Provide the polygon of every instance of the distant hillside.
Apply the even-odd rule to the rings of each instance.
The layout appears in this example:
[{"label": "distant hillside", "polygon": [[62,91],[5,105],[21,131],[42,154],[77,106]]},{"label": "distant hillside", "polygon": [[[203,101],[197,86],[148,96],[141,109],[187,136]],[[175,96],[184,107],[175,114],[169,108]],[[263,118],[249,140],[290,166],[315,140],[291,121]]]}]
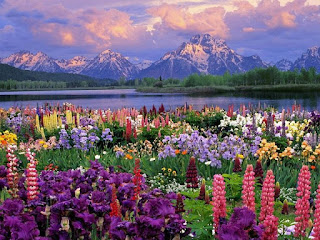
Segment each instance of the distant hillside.
[{"label": "distant hillside", "polygon": [[104,86],[114,84],[115,80],[109,79],[96,79],[88,76],[76,74],[64,73],[55,73],[41,72],[35,71],[23,70],[10,66],[6,64],[0,64],[0,81],[14,80],[19,81],[42,81],[59,82],[74,83],[75,86],[79,85],[76,83],[86,82],[90,86]]}]

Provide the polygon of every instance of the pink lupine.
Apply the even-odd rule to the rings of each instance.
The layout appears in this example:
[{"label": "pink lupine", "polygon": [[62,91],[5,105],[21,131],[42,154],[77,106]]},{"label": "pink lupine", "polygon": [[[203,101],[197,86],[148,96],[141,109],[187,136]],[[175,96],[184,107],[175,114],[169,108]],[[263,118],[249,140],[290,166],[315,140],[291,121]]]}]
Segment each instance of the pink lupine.
[{"label": "pink lupine", "polygon": [[298,199],[296,204],[295,206],[296,210],[295,212],[296,216],[295,221],[297,222],[295,226],[294,232],[294,236],[297,237],[302,236],[304,237],[306,233],[306,229],[308,226],[308,224],[310,216],[310,202],[309,204],[311,184],[310,179],[311,175],[308,166],[305,165],[301,168],[298,179],[297,195]]},{"label": "pink lupine", "polygon": [[215,174],[217,175],[214,175],[213,184],[213,199],[212,197],[213,205],[213,215],[214,229],[216,233],[217,233],[219,225],[219,221],[221,217],[226,217],[226,202],[225,193],[226,195],[225,188],[225,184],[223,176],[219,174]]},{"label": "pink lupine", "polygon": [[14,152],[17,148],[17,146],[15,145],[8,145],[7,148],[6,153],[7,151],[6,157],[8,162],[7,163],[7,182],[9,186],[9,190],[8,191],[10,195],[14,198],[18,197],[17,193],[18,191],[18,171],[17,173],[18,161],[19,161],[15,155]]},{"label": "pink lupine", "polygon": [[259,219],[262,224],[268,215],[273,215],[274,209],[274,204],[275,184],[275,178],[273,174],[272,170],[268,170],[264,181],[263,184],[261,196],[261,208],[260,215]]},{"label": "pink lupine", "polygon": [[166,115],[165,124],[168,125],[169,125],[169,115],[168,114]]},{"label": "pink lupine", "polygon": [[30,151],[30,149],[27,149],[26,154],[25,154],[27,158],[28,162],[27,171],[26,181],[27,187],[27,196],[28,200],[33,200],[37,198],[38,196],[39,191],[37,190],[39,189],[38,182],[38,174],[36,168],[37,162],[35,158],[35,153]]},{"label": "pink lupine", "polygon": [[317,195],[315,203],[315,207],[316,209],[314,215],[314,223],[313,234],[314,240],[320,240],[320,185],[319,183],[317,191]]},{"label": "pink lupine", "polygon": [[254,212],[255,212],[255,194],[254,190],[255,188],[254,186],[255,182],[255,178],[252,164],[248,165],[244,175],[242,189],[242,195],[243,205],[247,207]]},{"label": "pink lupine", "polygon": [[278,226],[278,218],[273,215],[268,215],[265,219],[263,224],[264,228],[263,237],[262,235],[262,240],[277,240]]}]

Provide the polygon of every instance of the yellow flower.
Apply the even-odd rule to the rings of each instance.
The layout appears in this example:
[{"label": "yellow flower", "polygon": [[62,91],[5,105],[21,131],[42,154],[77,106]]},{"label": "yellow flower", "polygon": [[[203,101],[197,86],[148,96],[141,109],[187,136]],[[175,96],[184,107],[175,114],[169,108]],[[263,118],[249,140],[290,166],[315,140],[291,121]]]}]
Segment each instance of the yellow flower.
[{"label": "yellow flower", "polygon": [[244,159],[244,156],[241,154],[237,154],[237,157],[241,159]]},{"label": "yellow flower", "polygon": [[178,175],[177,174],[176,171],[173,171],[172,174],[174,176]]},{"label": "yellow flower", "polygon": [[166,168],[164,167],[163,166],[162,171],[166,171]]},{"label": "yellow flower", "polygon": [[168,168],[168,169],[169,174],[172,170],[171,168]]}]

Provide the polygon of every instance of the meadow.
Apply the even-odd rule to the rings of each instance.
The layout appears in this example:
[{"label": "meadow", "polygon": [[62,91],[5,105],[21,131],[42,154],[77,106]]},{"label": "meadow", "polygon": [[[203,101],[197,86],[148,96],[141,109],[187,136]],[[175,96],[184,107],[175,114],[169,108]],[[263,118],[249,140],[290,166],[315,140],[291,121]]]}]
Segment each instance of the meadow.
[{"label": "meadow", "polygon": [[62,105],[47,105],[22,109],[16,108],[0,109],[0,239],[121,239],[125,240],[152,239],[219,239],[223,240],[252,239],[320,239],[320,195],[319,174],[320,146],[319,142],[320,126],[320,113],[316,111],[307,112],[297,104],[288,109],[260,108],[242,105],[238,110],[231,105],[226,109],[204,106],[202,110],[198,111],[187,105],[168,111],[163,105],[149,109],[124,108],[113,111],[106,109],[88,109],[66,103]]}]

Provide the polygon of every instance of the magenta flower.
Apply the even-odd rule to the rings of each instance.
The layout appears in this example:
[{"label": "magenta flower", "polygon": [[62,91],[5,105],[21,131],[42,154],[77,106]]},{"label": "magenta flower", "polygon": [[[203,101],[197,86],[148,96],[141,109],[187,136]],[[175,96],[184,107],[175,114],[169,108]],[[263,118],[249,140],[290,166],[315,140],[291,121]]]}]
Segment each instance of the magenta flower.
[{"label": "magenta flower", "polygon": [[254,212],[255,212],[255,191],[254,193],[255,186],[254,188],[255,180],[255,176],[252,165],[248,165],[244,175],[242,189],[243,187],[242,194],[243,205],[247,207]]},{"label": "magenta flower", "polygon": [[262,235],[262,240],[277,240],[278,224],[278,218],[273,215],[267,215],[265,219],[263,224],[264,228],[263,237]]},{"label": "magenta flower", "polygon": [[266,177],[263,183],[262,191],[261,196],[261,209],[259,219],[262,224],[268,215],[273,215],[274,209],[274,204],[275,184],[275,178],[273,174],[272,170],[268,170],[267,173]]},{"label": "magenta flower", "polygon": [[310,211],[310,202],[309,204],[311,184],[310,179],[311,175],[308,166],[305,165],[301,168],[298,179],[297,195],[298,199],[296,204],[295,206],[296,210],[295,212],[296,216],[295,220],[297,223],[295,226],[294,235],[295,237],[304,236],[305,236],[306,232],[305,233],[307,226],[308,228],[308,223],[310,216],[309,209]]},{"label": "magenta flower", "polygon": [[14,152],[17,148],[15,145],[8,145],[7,150],[7,155],[6,153],[7,161],[7,182],[9,186],[9,190],[8,191],[10,195],[14,198],[18,197],[17,196],[18,188],[17,189],[18,179],[18,171],[17,173],[18,161],[19,161],[15,155]]},{"label": "magenta flower", "polygon": [[35,159],[35,153],[31,152],[29,148],[28,148],[25,155],[26,155],[28,162],[29,162],[27,168],[27,177],[26,181],[27,187],[27,194],[28,200],[32,200],[36,199],[39,193],[38,178],[38,174],[36,168],[37,162]]},{"label": "magenta flower", "polygon": [[214,175],[213,184],[213,199],[212,197],[213,203],[213,215],[214,229],[217,234],[218,231],[219,224],[220,218],[226,217],[226,202],[225,193],[226,195],[225,188],[225,184],[223,176],[219,174],[215,174],[217,175]]},{"label": "magenta flower", "polygon": [[320,240],[320,183],[318,186],[316,201],[315,204],[316,209],[314,215],[314,222],[313,226],[314,226],[313,230],[313,234],[314,240]]}]

